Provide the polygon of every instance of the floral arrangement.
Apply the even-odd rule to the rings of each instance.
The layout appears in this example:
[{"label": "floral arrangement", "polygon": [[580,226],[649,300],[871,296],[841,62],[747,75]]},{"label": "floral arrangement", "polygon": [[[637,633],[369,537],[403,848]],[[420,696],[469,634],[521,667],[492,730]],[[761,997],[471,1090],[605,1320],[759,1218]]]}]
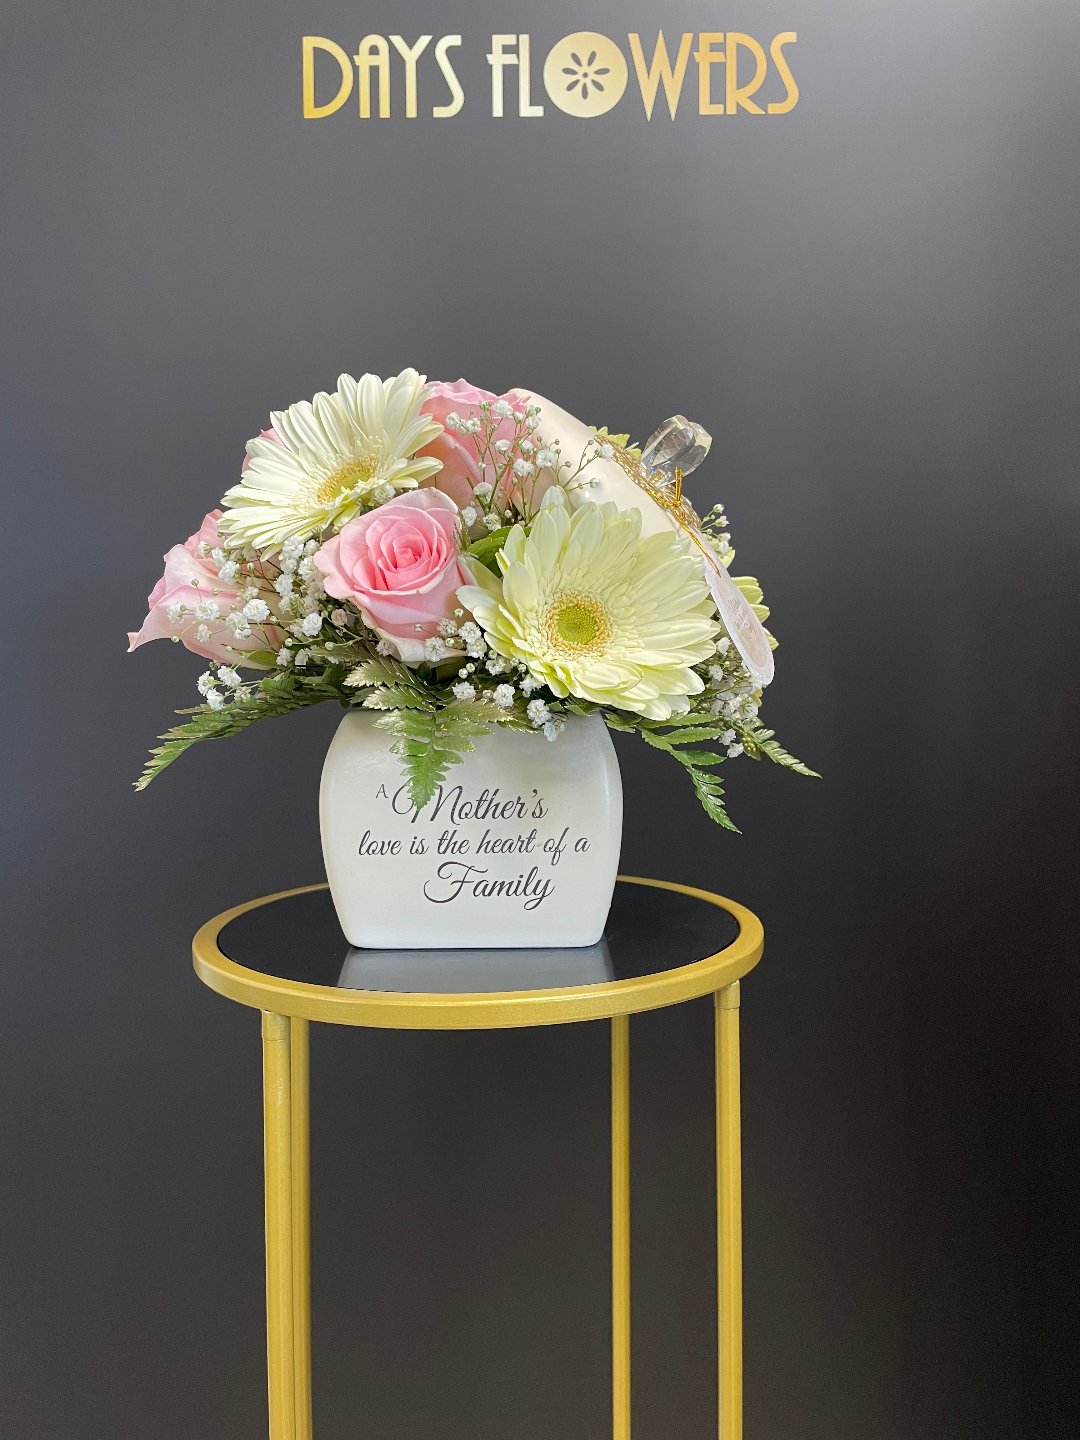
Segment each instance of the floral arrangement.
[{"label": "floral arrangement", "polygon": [[[718,769],[741,754],[814,774],[780,746],[758,717],[766,675],[752,658],[724,596],[735,594],[751,627],[769,617],[756,579],[727,576],[734,552],[721,506],[700,522],[680,496],[683,471],[671,465],[670,430],[641,450],[605,429],[589,430],[577,455],[546,431],[545,407],[514,391],[499,397],[463,382],[429,384],[411,368],[392,378],[340,376],[337,389],[272,414],[270,427],[248,442],[241,475],[193,536],[168,552],[142,628],[129,636],[129,649],[167,637],[210,662],[197,681],[201,701],[161,737],[135,787],[141,789],[195,742],[233,735],[255,721],[329,700],[374,711],[401,760],[415,806],[428,803],[452,765],[495,725],[556,743],[568,716],[599,712],[612,729],[634,733],[681,764],[710,818],[731,829]],[[612,461],[640,488],[640,504],[602,498]],[[708,436],[676,417],[690,432],[694,459],[707,450]],[[672,523],[642,525],[649,506]]]}]

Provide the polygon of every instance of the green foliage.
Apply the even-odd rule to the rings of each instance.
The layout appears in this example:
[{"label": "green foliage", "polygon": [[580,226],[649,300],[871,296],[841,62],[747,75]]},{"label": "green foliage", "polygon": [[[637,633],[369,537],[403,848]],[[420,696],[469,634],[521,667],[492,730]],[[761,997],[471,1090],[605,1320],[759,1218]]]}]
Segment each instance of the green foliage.
[{"label": "green foliage", "polygon": [[372,656],[353,667],[344,677],[343,684],[349,688],[393,686],[421,695],[430,703],[430,692],[418,682],[415,672],[401,662],[388,656]]},{"label": "green foliage", "polygon": [[416,672],[389,657],[374,657],[354,667],[344,680],[345,687],[367,690],[360,702],[362,708],[384,712],[375,723],[394,737],[393,750],[402,760],[412,802],[417,809],[428,803],[452,766],[474,747],[474,740],[498,724],[531,732],[532,728],[525,720],[482,697],[447,703],[445,690],[442,694],[430,684],[419,681]]},{"label": "green foliage", "polygon": [[788,752],[774,739],[774,732],[756,724],[754,727],[743,731],[740,737],[744,746],[746,754],[755,759],[768,758],[773,762],[796,773],[812,778],[820,778],[820,775]]},{"label": "green foliage", "polygon": [[497,576],[501,573],[496,558],[505,543],[511,527],[505,526],[484,536],[469,545],[468,553],[487,567]]},{"label": "green foliage", "polygon": [[[618,711],[611,711],[604,715],[605,722],[609,728],[620,733],[638,734],[638,722],[630,717]],[[567,704],[563,707],[573,713],[589,713],[579,709],[576,704]]]},{"label": "green foliage", "polygon": [[392,749],[403,761],[412,804],[419,810],[431,800],[451,766],[461,761],[465,753],[474,749],[474,739],[488,732],[492,723],[503,714],[499,707],[481,700],[463,702],[441,707],[429,700],[427,708],[394,709],[379,717],[375,724],[395,737]]},{"label": "green foliage", "polygon": [[699,802],[714,822],[735,833],[740,833],[727,813],[723,799],[723,786],[719,776],[710,771],[724,762],[725,756],[701,743],[719,739],[725,729],[710,716],[692,715],[676,717],[664,722],[652,721],[616,712],[606,712],[604,718],[610,728],[628,733],[636,733],[650,746],[667,754],[680,763],[686,771]]},{"label": "green foliage", "polygon": [[[518,721],[513,712],[504,709],[482,695],[478,695],[471,700],[454,702],[445,708],[455,716],[471,720],[505,725],[511,728],[517,728]],[[533,728],[526,722],[522,722],[531,734]]]},{"label": "green foliage", "polygon": [[741,833],[727,813],[723,801],[723,786],[718,776],[696,767],[687,766],[692,785],[701,804],[710,818],[716,823],[736,834]]},{"label": "green foliage", "polygon": [[[203,740],[223,738],[234,735],[256,721],[275,715],[280,715],[333,698],[319,686],[271,686],[268,681],[262,681],[258,693],[231,701],[216,712],[205,706],[175,712],[192,717],[183,723],[172,727],[159,737],[163,744],[152,749],[141,776],[134,784],[135,791],[142,791],[165,769],[194,744]],[[282,681],[293,678],[281,676]]]},{"label": "green foliage", "polygon": [[[198,741],[232,736],[256,721],[331,700],[381,713],[374,723],[393,737],[392,748],[402,761],[412,803],[419,809],[430,801],[452,767],[474,748],[474,742],[497,724],[535,735],[535,730],[519,707],[506,710],[481,694],[468,701],[451,700],[448,684],[439,680],[437,671],[417,671],[388,656],[372,655],[357,663],[341,663],[335,654],[335,662],[299,669],[271,670],[234,693],[219,710],[204,706],[176,712],[188,718],[161,735],[134,787],[140,791]],[[611,730],[638,735],[647,745],[668,755],[683,767],[704,810],[716,824],[739,834],[725,809],[723,785],[717,771],[727,757],[719,742],[733,726],[709,714],[693,713],[656,722],[571,697],[549,702],[552,714],[602,715]],[[758,761],[763,757],[798,774],[816,778],[816,772],[785,750],[759,721],[743,724],[733,722],[746,753]],[[491,565],[505,537],[505,531],[486,537],[473,547],[473,553],[489,551]],[[755,604],[756,582],[748,579],[737,582],[750,601]]]},{"label": "green foliage", "polygon": [[361,701],[362,708],[388,711],[400,709],[427,709],[430,705],[430,699],[414,689],[397,684],[381,686],[371,689]]},{"label": "green foliage", "polygon": [[426,710],[431,708],[433,699],[431,690],[418,682],[416,673],[400,662],[389,657],[376,656],[365,660],[353,667],[345,677],[343,684],[346,688],[368,690],[359,701],[363,708],[386,711],[406,709]]},{"label": "green foliage", "polygon": [[591,427],[598,441],[609,441],[634,457],[640,459],[641,452],[640,447],[630,445],[630,437],[628,433],[611,433],[605,425],[600,427]]},{"label": "green foliage", "polygon": [[348,672],[347,667],[342,665],[327,665],[324,669],[308,671],[300,670],[284,677],[285,684],[281,688],[288,692],[294,689],[324,699],[344,700],[343,686]]}]

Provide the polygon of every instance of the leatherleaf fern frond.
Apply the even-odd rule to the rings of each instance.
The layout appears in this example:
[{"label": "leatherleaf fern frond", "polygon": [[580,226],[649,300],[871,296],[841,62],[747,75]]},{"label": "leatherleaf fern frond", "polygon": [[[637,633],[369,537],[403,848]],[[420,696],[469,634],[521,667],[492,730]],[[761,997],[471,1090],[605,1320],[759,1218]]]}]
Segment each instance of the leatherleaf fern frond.
[{"label": "leatherleaf fern frond", "polygon": [[362,661],[349,670],[342,683],[348,688],[374,687],[396,687],[403,691],[414,693],[430,701],[430,692],[418,681],[415,672],[401,662],[390,657],[373,656]]},{"label": "leatherleaf fern frond", "polygon": [[413,806],[419,810],[431,800],[452,766],[460,762],[465,754],[473,750],[475,739],[489,732],[492,725],[506,719],[506,712],[492,703],[479,699],[440,706],[430,696],[426,705],[394,708],[379,716],[375,724],[394,737],[392,749],[402,760]]},{"label": "leatherleaf fern frond", "polygon": [[345,687],[365,692],[357,698],[362,708],[374,710],[393,711],[405,709],[428,710],[432,705],[431,691],[419,682],[414,671],[391,657],[375,656],[356,664],[346,676],[343,683]]},{"label": "leatherleaf fern frond", "polygon": [[740,735],[746,754],[755,759],[767,758],[773,762],[796,773],[813,778],[821,776],[784,749],[774,738],[774,732],[758,725],[741,730]]},{"label": "leatherleaf fern frond", "polygon": [[724,754],[709,747],[708,742],[719,740],[726,728],[710,716],[694,715],[674,717],[667,721],[653,721],[617,712],[607,712],[604,718],[609,727],[619,731],[638,734],[650,746],[667,754],[680,763],[686,771],[697,798],[711,820],[734,833],[740,833],[725,809],[723,784],[713,769],[724,762]]},{"label": "leatherleaf fern frond", "polygon": [[360,703],[362,708],[389,711],[404,709],[427,709],[431,701],[421,693],[410,687],[395,684],[374,687],[366,693]]},{"label": "leatherleaf fern frond", "polygon": [[164,770],[196,743],[205,740],[230,737],[263,718],[284,714],[336,697],[333,693],[318,685],[294,685],[288,687],[260,688],[248,696],[236,698],[218,711],[205,706],[175,712],[190,717],[183,723],[172,727],[158,737],[164,743],[152,749],[141,775],[134,785],[135,791],[142,791]]}]

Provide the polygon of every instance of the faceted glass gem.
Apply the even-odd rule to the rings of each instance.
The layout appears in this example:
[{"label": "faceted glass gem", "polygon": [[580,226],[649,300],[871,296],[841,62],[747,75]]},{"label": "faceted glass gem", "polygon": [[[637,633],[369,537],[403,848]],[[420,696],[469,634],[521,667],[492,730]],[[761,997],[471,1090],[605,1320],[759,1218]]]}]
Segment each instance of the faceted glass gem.
[{"label": "faceted glass gem", "polygon": [[699,466],[708,454],[712,441],[711,435],[701,426],[679,414],[667,419],[646,441],[641,452],[641,462],[646,475],[653,476],[659,471],[669,483],[674,483],[676,467],[686,476]]}]

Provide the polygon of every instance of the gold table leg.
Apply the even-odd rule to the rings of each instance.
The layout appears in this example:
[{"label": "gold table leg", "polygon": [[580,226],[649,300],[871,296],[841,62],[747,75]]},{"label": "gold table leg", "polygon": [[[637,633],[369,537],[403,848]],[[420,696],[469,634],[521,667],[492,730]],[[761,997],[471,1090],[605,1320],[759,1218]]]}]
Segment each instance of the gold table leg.
[{"label": "gold table leg", "polygon": [[308,1189],[307,1024],[278,1014],[262,1012],[268,1407],[270,1440],[306,1440],[310,1435],[310,1357],[308,1277]]},{"label": "gold table leg", "polygon": [[715,1064],[718,1311],[719,1440],[743,1440],[742,1242],[739,1012],[740,986],[737,980],[715,994]]},{"label": "gold table leg", "polygon": [[631,1426],[630,1201],[630,1055],[629,1017],[620,1016],[612,1018],[611,1051],[611,1106],[612,1262],[612,1379],[614,1440],[630,1440]]},{"label": "gold table leg", "polygon": [[[270,1440],[311,1440],[309,1022],[262,1012],[268,1395]],[[715,1067],[718,1294],[719,1440],[742,1440],[742,1284],[739,982],[734,982],[715,994]],[[623,1015],[611,1021],[612,1354],[613,1440],[631,1440],[630,1192],[630,1020]]]},{"label": "gold table leg", "polygon": [[294,1017],[291,1021],[291,1056],[292,1273],[295,1440],[312,1440],[310,1257],[310,1112],[309,1089],[309,1021]]}]

